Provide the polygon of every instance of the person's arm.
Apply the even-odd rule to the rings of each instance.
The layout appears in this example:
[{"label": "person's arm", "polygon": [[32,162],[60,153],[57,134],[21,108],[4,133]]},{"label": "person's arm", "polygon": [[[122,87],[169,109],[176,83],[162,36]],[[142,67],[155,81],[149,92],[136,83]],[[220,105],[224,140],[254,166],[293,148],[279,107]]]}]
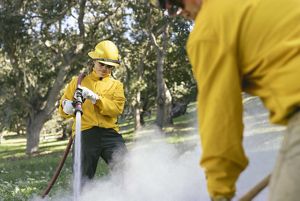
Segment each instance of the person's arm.
[{"label": "person's arm", "polygon": [[241,80],[235,54],[235,50],[224,47],[224,44],[219,44],[215,41],[206,40],[202,41],[189,41],[188,49],[190,60],[193,66],[193,72],[197,81],[198,89],[198,117],[199,121],[201,142],[203,151],[200,163],[204,169],[207,179],[207,184],[209,193],[211,197],[222,196],[230,198],[235,194],[235,184],[239,175],[247,165],[248,161],[246,157],[242,146],[243,132],[243,111],[241,91]]},{"label": "person's arm", "polygon": [[117,82],[113,92],[111,96],[110,97],[100,96],[96,103],[96,104],[99,108],[101,114],[113,117],[115,117],[121,114],[122,114],[124,108],[125,102],[125,97],[124,92],[123,85],[121,82]]},{"label": "person's arm", "polygon": [[74,116],[75,115],[71,115],[67,114],[64,112],[62,104],[64,100],[68,100],[72,101],[73,99],[73,98],[77,83],[77,77],[74,77],[71,81],[66,87],[64,91],[64,93],[60,100],[60,102],[58,110],[59,114],[64,118],[70,118]]}]

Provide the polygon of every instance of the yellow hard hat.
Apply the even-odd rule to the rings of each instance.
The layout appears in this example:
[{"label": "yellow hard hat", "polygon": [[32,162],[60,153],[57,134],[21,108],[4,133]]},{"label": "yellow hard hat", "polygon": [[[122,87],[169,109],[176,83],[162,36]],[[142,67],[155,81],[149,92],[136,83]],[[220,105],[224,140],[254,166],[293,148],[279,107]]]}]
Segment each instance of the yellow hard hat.
[{"label": "yellow hard hat", "polygon": [[96,45],[94,50],[88,53],[88,54],[92,59],[96,60],[101,63],[117,67],[120,65],[119,54],[117,46],[111,41],[107,40],[105,40],[100,42]]}]

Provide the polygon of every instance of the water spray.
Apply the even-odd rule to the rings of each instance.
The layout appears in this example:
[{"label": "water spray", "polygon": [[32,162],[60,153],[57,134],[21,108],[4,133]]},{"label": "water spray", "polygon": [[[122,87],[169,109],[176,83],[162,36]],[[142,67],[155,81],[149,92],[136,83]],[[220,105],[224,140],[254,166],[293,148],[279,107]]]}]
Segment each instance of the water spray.
[{"label": "water spray", "polygon": [[82,91],[79,87],[78,89],[78,85],[76,90],[81,90],[79,91],[81,92],[76,94],[75,108],[76,119],[75,136],[75,146],[74,157],[73,172],[74,170],[73,177],[73,200],[76,201],[77,201],[80,195],[81,185],[81,125],[82,105],[83,101],[82,96]]},{"label": "water spray", "polygon": [[[74,163],[74,173],[75,171],[74,178],[73,188],[74,192],[74,201],[79,197],[80,188],[81,182],[81,123],[82,107],[82,103],[83,101],[81,95],[80,97],[76,97],[75,105],[76,125],[75,135],[76,147],[77,151],[75,149],[75,160],[76,158],[76,152],[78,152],[79,150],[79,153],[77,153],[77,157],[79,157],[79,164],[77,160]],[[47,187],[44,191],[41,197],[44,198],[46,197],[52,188],[61,172],[63,166],[70,151],[70,149],[73,143],[73,137],[71,136],[68,143],[63,156],[53,176],[49,182]],[[81,82],[85,76],[85,75],[86,74],[82,73],[78,76],[77,85],[77,89],[79,85],[80,86]],[[79,167],[79,171],[77,170]]]}]

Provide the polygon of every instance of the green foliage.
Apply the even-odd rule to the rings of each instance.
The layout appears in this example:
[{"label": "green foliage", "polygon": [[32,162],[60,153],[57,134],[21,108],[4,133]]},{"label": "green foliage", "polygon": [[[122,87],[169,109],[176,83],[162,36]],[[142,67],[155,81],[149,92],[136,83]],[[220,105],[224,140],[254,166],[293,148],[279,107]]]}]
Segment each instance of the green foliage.
[{"label": "green foliage", "polygon": [[[114,75],[124,83],[127,101],[125,111],[128,118],[133,118],[133,107],[139,106],[143,113],[149,113],[156,105],[157,88],[156,83],[157,71],[157,47],[161,48],[163,42],[162,35],[162,29],[167,22],[169,25],[167,51],[164,60],[164,79],[176,101],[187,96],[194,92],[190,90],[195,84],[191,75],[191,70],[185,52],[185,44],[191,25],[179,18],[172,19],[164,17],[161,11],[150,7],[147,1],[143,2],[133,0],[127,1],[107,0],[103,1],[91,0],[84,1],[60,0],[51,1],[29,0],[22,1],[18,0],[3,0],[0,9],[0,61],[1,65],[0,78],[0,108],[6,115],[0,116],[0,130],[8,130],[23,133],[38,124],[43,124],[52,118],[59,122],[56,116],[51,115],[55,109],[55,103],[59,98],[62,90],[71,77],[78,74],[85,66],[88,59],[87,53],[101,40],[108,39],[114,41],[119,48],[122,61],[122,68],[115,70]],[[157,46],[151,43],[151,34],[156,38]],[[60,124],[52,124],[50,127],[54,127]],[[48,130],[55,130],[54,128],[44,128]],[[140,101],[137,96],[140,92]]]},{"label": "green foliage", "polygon": [[186,56],[185,47],[185,43],[192,23],[188,23],[179,18],[173,19],[164,17],[161,11],[157,9],[149,8],[149,4],[145,3],[133,1],[129,1],[128,6],[128,13],[130,13],[130,23],[127,23],[127,33],[130,37],[128,42],[124,41],[126,54],[126,67],[127,75],[124,81],[128,89],[126,90],[127,104],[127,108],[135,107],[139,104],[136,95],[139,91],[141,94],[141,98],[140,107],[143,112],[150,112],[156,105],[156,99],[157,93],[156,78],[157,74],[156,70],[157,66],[157,58],[156,47],[151,42],[151,34],[154,35],[158,46],[161,48],[162,44],[162,29],[166,22],[170,24],[168,43],[167,55],[164,60],[164,78],[167,85],[175,99],[177,101],[179,97],[191,96],[189,95],[195,91],[187,90],[181,90],[179,95],[177,94],[178,90],[178,86],[183,86],[189,89],[196,85],[195,84],[192,75],[190,66]]},{"label": "green foliage", "polygon": [[[30,136],[29,140],[34,140],[34,136],[39,135],[39,131],[43,124],[52,117],[51,115],[55,108],[55,103],[59,99],[60,91],[71,77],[79,73],[85,63],[88,59],[86,53],[99,41],[105,39],[112,39],[116,36],[121,35],[124,30],[121,25],[124,2],[114,1],[88,1],[84,4],[80,2],[55,0],[57,1],[42,1],[35,0],[31,1],[1,1],[0,26],[4,28],[0,30],[0,59],[4,71],[0,72],[1,93],[0,98],[0,109],[7,114],[0,116],[0,129],[21,132],[25,130],[32,133],[26,133]],[[38,141],[29,144],[39,143]]]},{"label": "green foliage", "polygon": [[26,29],[27,29],[24,18],[24,14],[15,12],[15,10],[18,10],[18,4],[14,4],[11,2],[5,2],[7,6],[0,8],[0,24],[1,28],[0,33],[0,49],[9,53],[16,51],[15,46],[18,43],[20,43],[22,38],[27,38],[27,36]]}]

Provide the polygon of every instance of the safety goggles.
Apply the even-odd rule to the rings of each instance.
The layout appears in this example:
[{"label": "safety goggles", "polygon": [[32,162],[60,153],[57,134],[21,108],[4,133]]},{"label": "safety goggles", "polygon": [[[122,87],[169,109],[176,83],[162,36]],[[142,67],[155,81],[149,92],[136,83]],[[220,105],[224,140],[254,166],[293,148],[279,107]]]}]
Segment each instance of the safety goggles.
[{"label": "safety goggles", "polygon": [[96,60],[101,66],[106,68],[107,69],[111,70],[115,67],[114,66],[102,63],[100,60]]}]

